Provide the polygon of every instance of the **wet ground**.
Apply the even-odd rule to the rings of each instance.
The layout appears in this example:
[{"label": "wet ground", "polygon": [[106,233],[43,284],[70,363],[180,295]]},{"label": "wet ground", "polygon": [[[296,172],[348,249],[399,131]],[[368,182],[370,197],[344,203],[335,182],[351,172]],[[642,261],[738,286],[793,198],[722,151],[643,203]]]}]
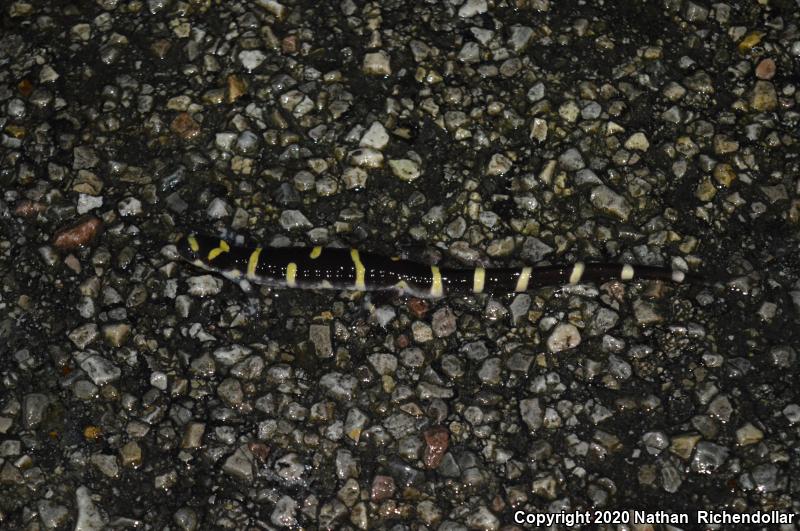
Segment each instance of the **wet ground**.
[{"label": "wet ground", "polygon": [[[3,4],[0,16],[0,275],[0,526],[4,529],[267,529],[272,528],[513,529],[522,514],[607,510],[688,513],[703,510],[790,515],[798,511],[800,397],[795,389],[800,335],[800,165],[799,150],[800,10],[795,2],[551,2],[547,0],[386,2],[150,1],[51,2],[18,0]],[[179,261],[173,241],[189,230],[271,245],[343,245],[455,266],[514,266],[582,260],[669,266],[701,274],[706,280],[688,285],[642,282],[546,288],[525,294],[470,295],[433,301],[344,293],[262,289],[252,294]]]}]

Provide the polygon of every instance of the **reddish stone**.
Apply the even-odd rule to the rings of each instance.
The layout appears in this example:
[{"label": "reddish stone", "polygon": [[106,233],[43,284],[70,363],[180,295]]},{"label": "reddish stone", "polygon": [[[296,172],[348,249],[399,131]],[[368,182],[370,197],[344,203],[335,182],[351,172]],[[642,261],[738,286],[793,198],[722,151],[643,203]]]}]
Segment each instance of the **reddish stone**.
[{"label": "reddish stone", "polygon": [[293,54],[297,52],[298,46],[298,39],[296,35],[290,35],[283,38],[281,42],[282,51],[286,54]]},{"label": "reddish stone", "polygon": [[423,458],[423,462],[426,468],[431,469],[435,469],[440,465],[444,455],[449,447],[449,433],[447,429],[440,426],[427,429],[423,435],[426,446]]},{"label": "reddish stone", "polygon": [[395,484],[392,477],[383,475],[376,475],[373,480],[371,491],[371,500],[376,503],[391,498],[395,492]]},{"label": "reddish stone", "polygon": [[74,224],[58,230],[52,238],[52,242],[55,247],[63,251],[72,250],[89,244],[102,230],[103,225],[102,221],[98,218],[92,216],[83,218]]},{"label": "reddish stone", "polygon": [[32,82],[28,79],[22,79],[18,84],[17,88],[22,96],[27,97],[33,92],[34,86]]},{"label": "reddish stone", "polygon": [[247,92],[247,86],[244,80],[235,74],[232,74],[227,77],[227,101],[231,104]]},{"label": "reddish stone", "polygon": [[192,139],[200,134],[200,126],[188,112],[181,112],[175,117],[170,126],[171,130],[186,140]]},{"label": "reddish stone", "polygon": [[769,80],[773,78],[776,72],[776,64],[774,60],[770,58],[766,58],[761,60],[757,66],[755,72],[757,78],[764,80]]},{"label": "reddish stone", "polygon": [[429,303],[425,300],[414,297],[412,297],[408,300],[407,305],[412,314],[417,318],[421,318],[429,311],[430,307]]},{"label": "reddish stone", "polygon": [[401,349],[408,347],[410,343],[408,336],[404,334],[400,334],[397,338],[395,342],[396,346]]},{"label": "reddish stone", "polygon": [[25,218],[34,216],[42,212],[46,209],[46,205],[42,203],[25,199],[19,202],[15,209],[15,215]]},{"label": "reddish stone", "polygon": [[265,463],[270,453],[270,448],[266,444],[259,442],[251,442],[248,444],[248,448],[253,455],[256,460],[262,463]]}]

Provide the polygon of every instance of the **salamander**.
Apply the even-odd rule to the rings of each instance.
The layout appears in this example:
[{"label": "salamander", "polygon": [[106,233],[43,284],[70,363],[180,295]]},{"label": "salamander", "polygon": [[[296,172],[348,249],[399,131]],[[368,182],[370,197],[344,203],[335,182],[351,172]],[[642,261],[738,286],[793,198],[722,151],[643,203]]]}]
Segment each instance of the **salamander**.
[{"label": "salamander", "polygon": [[217,273],[246,287],[251,283],[279,288],[324,289],[367,291],[391,291],[422,298],[439,298],[448,294],[522,292],[538,287],[589,282],[601,283],[612,280],[627,281],[641,279],[681,283],[688,279],[689,274],[676,269],[626,264],[576,262],[566,265],[527,266],[512,268],[449,268],[423,264],[405,259],[393,258],[352,248],[252,247],[239,246],[219,238],[196,234],[190,234],[180,237],[176,244],[178,253],[183,259],[200,268]]}]

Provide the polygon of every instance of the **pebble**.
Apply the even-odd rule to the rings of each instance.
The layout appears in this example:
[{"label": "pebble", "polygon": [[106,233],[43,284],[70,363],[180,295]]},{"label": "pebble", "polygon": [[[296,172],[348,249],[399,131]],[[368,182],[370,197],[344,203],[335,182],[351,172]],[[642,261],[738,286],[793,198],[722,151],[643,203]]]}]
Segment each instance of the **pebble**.
[{"label": "pebble", "polygon": [[442,427],[433,427],[428,429],[423,433],[423,437],[425,444],[423,459],[424,466],[429,469],[436,469],[441,463],[445,453],[448,449],[450,435],[446,428]]},{"label": "pebble", "polygon": [[585,166],[584,160],[580,152],[574,148],[570,148],[560,155],[558,160],[562,168],[568,171],[575,171],[583,169]]},{"label": "pebble", "polygon": [[254,466],[254,459],[252,454],[246,445],[242,445],[235,450],[231,455],[226,458],[222,467],[222,471],[227,474],[248,484],[252,483],[255,475]]},{"label": "pebble", "polygon": [[312,343],[314,345],[317,356],[321,358],[328,358],[333,356],[333,351],[330,328],[328,325],[315,325],[317,324],[309,326],[309,339]]},{"label": "pebble", "polygon": [[285,210],[280,214],[279,222],[282,228],[287,231],[302,230],[306,230],[312,228],[313,226],[309,220],[298,210]]},{"label": "pebble", "polygon": [[533,40],[534,35],[534,31],[530,26],[514,25],[510,29],[510,35],[508,42],[509,47],[516,53],[520,53],[525,51]]},{"label": "pebble", "polygon": [[381,475],[378,474],[374,476],[371,487],[370,494],[370,499],[376,503],[392,498],[396,489],[394,480],[391,476]]},{"label": "pebble", "polygon": [[201,275],[187,278],[188,292],[191,295],[202,297],[210,296],[219,294],[223,286],[223,281],[217,277],[212,275]]},{"label": "pebble", "polygon": [[380,151],[372,148],[365,147],[351,151],[348,158],[350,164],[361,168],[374,169],[383,167],[384,157]]},{"label": "pebble", "polygon": [[531,432],[534,432],[543,426],[544,412],[541,406],[539,398],[522,399],[519,404],[520,414],[522,420],[528,427]]},{"label": "pebble", "polygon": [[487,507],[482,505],[468,515],[466,519],[466,523],[469,529],[479,529],[489,531],[494,531],[500,528],[500,519]]},{"label": "pebble", "polygon": [[180,112],[175,117],[170,124],[170,130],[172,131],[184,140],[188,141],[193,139],[199,135],[201,131],[200,125],[189,112]]},{"label": "pebble", "polygon": [[39,393],[30,393],[24,396],[22,407],[22,418],[24,426],[29,429],[35,428],[42,422],[46,408],[50,404],[50,400],[47,395]]},{"label": "pebble", "polygon": [[376,52],[366,53],[364,57],[362,68],[363,73],[367,75],[378,76],[388,76],[392,74],[392,71],[390,63],[390,57],[388,53],[382,50]]},{"label": "pebble", "polygon": [[213,360],[223,366],[229,367],[241,362],[247,358],[252,352],[252,348],[237,344],[233,344],[216,348],[213,352]]},{"label": "pebble", "polygon": [[125,344],[131,332],[131,326],[125,323],[118,323],[114,324],[103,325],[102,332],[103,336],[106,342],[113,347],[118,348]]},{"label": "pebble", "polygon": [[232,212],[231,206],[224,200],[220,198],[214,198],[209,204],[206,210],[206,214],[209,219],[221,219],[229,217]]},{"label": "pebble", "polygon": [[90,462],[104,475],[111,478],[116,478],[119,474],[119,467],[117,463],[117,459],[115,455],[105,454],[95,454],[90,457]]},{"label": "pebble", "polygon": [[571,123],[575,122],[580,114],[580,109],[574,100],[568,100],[561,105],[558,110],[559,116],[567,122]]},{"label": "pebble", "polygon": [[319,382],[321,387],[325,390],[328,395],[337,400],[344,401],[352,400],[355,391],[357,387],[357,381],[353,376],[343,374],[336,372],[332,372],[324,374]]},{"label": "pebble", "polygon": [[441,308],[434,313],[432,317],[432,328],[433,334],[437,337],[447,337],[453,334],[456,330],[456,319],[454,314],[449,308],[445,307],[446,308]]},{"label": "pebble", "polygon": [[477,372],[478,379],[485,384],[490,385],[497,385],[501,383],[502,367],[500,358],[494,357],[484,360]]},{"label": "pebble", "polygon": [[96,340],[99,335],[99,329],[97,325],[93,323],[88,323],[73,330],[69,333],[69,339],[76,347],[82,350],[86,348],[90,344]]},{"label": "pebble", "polygon": [[683,6],[683,16],[686,21],[691,22],[703,22],[707,20],[709,13],[709,9],[702,5],[693,1],[686,1]]},{"label": "pebble", "polygon": [[79,486],[75,491],[76,504],[77,510],[77,517],[74,527],[74,531],[101,531],[106,528],[106,520],[92,500],[92,494],[86,486]]},{"label": "pebble", "polygon": [[74,224],[58,230],[53,237],[52,242],[55,247],[62,251],[67,251],[77,249],[90,243],[99,233],[102,230],[103,224],[99,218],[89,217],[79,221]]},{"label": "pebble", "polygon": [[691,465],[692,470],[698,473],[708,474],[714,472],[721,467],[726,461],[729,453],[729,449],[723,446],[707,441],[701,441],[696,445]]},{"label": "pebble", "polygon": [[367,415],[357,408],[351,408],[348,412],[344,424],[344,431],[347,436],[357,444],[366,425],[368,420]]},{"label": "pebble", "polygon": [[624,145],[627,149],[640,151],[645,152],[650,148],[650,144],[645,134],[641,132],[637,132],[632,135],[626,140]]},{"label": "pebble", "polygon": [[239,52],[238,58],[243,67],[247,70],[251,72],[259,67],[267,58],[263,52],[259,50],[243,50]]},{"label": "pebble", "polygon": [[121,377],[122,371],[113,363],[107,359],[99,355],[91,355],[85,359],[80,363],[80,367],[84,370],[96,386],[102,386],[117,380]]},{"label": "pebble", "polygon": [[217,386],[217,394],[224,403],[233,408],[240,408],[244,402],[244,393],[241,382],[235,378],[226,378]]},{"label": "pebble", "polygon": [[486,174],[492,176],[500,176],[510,171],[513,164],[509,158],[502,154],[494,154],[491,158],[488,164]]},{"label": "pebble", "polygon": [[305,464],[301,461],[299,456],[295,453],[291,452],[277,459],[274,464],[274,469],[279,477],[290,483],[300,483],[303,479],[306,469]]},{"label": "pebble", "polygon": [[763,438],[764,435],[762,431],[750,423],[746,423],[736,431],[736,437],[737,443],[741,446],[747,446],[759,443]]},{"label": "pebble", "polygon": [[193,449],[202,447],[203,443],[202,441],[205,430],[205,424],[198,422],[190,422],[185,425],[183,435],[180,446],[183,449]]},{"label": "pebble", "polygon": [[599,185],[592,189],[590,195],[590,200],[593,206],[602,213],[618,219],[622,221],[627,221],[632,211],[632,208],[626,199],[605,185]]},{"label": "pebble", "polygon": [[408,182],[415,181],[421,174],[420,166],[415,162],[409,159],[390,159],[388,165],[394,176],[403,181]]},{"label": "pebble", "polygon": [[286,17],[287,7],[280,3],[275,0],[255,0],[256,5],[260,7],[270,13],[276,17],[278,21],[282,21]]},{"label": "pebble", "polygon": [[100,160],[95,151],[91,146],[85,145],[78,146],[73,149],[73,169],[89,169],[93,168],[98,164]]},{"label": "pebble", "polygon": [[662,322],[665,318],[658,311],[655,305],[649,302],[641,300],[636,300],[633,304],[634,315],[638,325],[643,326],[648,326]]},{"label": "pebble", "polygon": [[775,61],[771,58],[765,58],[760,61],[756,67],[755,73],[756,77],[762,80],[771,80],[774,76],[776,72],[777,67]]},{"label": "pebble", "polygon": [[241,133],[238,137],[235,144],[236,152],[242,155],[253,156],[258,154],[260,147],[260,139],[254,132],[247,130]]},{"label": "pebble", "polygon": [[372,123],[362,136],[359,143],[359,146],[371,148],[378,150],[382,150],[389,144],[389,136],[384,127],[381,123],[376,121]]},{"label": "pebble", "polygon": [[463,5],[459,9],[458,16],[462,18],[470,18],[476,15],[482,14],[488,12],[488,5],[486,0],[466,0]]},{"label": "pebble", "polygon": [[750,106],[757,111],[771,111],[776,109],[778,103],[777,96],[774,86],[770,81],[759,80],[755,84],[750,96]]},{"label": "pebble", "polygon": [[77,212],[82,215],[95,209],[102,207],[103,203],[103,196],[94,196],[86,194],[81,193],[78,197],[77,208]]},{"label": "pebble", "polygon": [[509,309],[511,313],[513,323],[518,324],[525,315],[526,317],[531,305],[531,296],[525,293],[517,295],[509,306]]},{"label": "pebble", "polygon": [[275,506],[270,516],[270,522],[277,527],[296,528],[298,524],[296,513],[298,504],[294,499],[287,495],[283,495],[275,504]]},{"label": "pebble", "polygon": [[65,506],[58,504],[51,500],[40,500],[36,506],[39,517],[45,529],[62,529],[66,527],[70,519],[70,512]]},{"label": "pebble", "polygon": [[433,331],[431,327],[425,323],[420,321],[415,321],[412,325],[412,331],[413,337],[415,342],[420,343],[425,343],[431,341],[433,338]]},{"label": "pebble", "polygon": [[559,323],[554,328],[547,340],[547,346],[549,351],[554,353],[577,347],[581,341],[581,336],[577,327],[570,323]]}]

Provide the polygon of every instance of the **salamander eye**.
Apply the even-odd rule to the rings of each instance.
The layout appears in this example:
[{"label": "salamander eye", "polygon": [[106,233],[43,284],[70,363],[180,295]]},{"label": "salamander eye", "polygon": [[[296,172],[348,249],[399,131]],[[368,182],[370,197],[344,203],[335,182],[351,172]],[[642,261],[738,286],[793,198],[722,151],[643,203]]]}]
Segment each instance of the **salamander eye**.
[{"label": "salamander eye", "polygon": [[199,258],[200,244],[196,235],[194,234],[190,234],[180,238],[176,243],[177,251],[182,258],[188,261],[193,262]]}]

